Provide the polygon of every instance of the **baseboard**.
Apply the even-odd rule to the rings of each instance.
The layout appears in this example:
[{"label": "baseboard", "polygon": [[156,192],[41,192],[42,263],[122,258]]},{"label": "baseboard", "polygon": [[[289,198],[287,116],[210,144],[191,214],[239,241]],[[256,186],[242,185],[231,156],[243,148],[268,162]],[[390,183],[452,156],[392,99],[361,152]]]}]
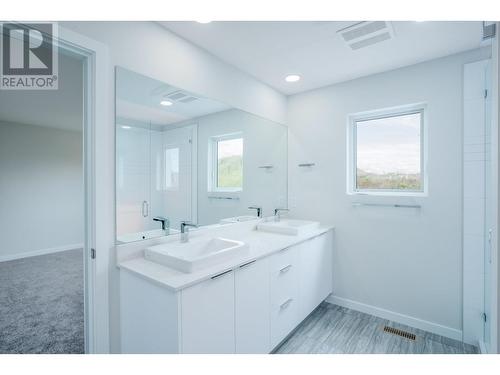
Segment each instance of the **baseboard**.
[{"label": "baseboard", "polygon": [[72,244],[68,245],[51,248],[37,250],[8,255],[0,256],[0,262],[10,261],[13,260],[31,257],[36,256],[49,254],[82,248],[83,248],[83,244]]},{"label": "baseboard", "polygon": [[328,302],[337,305],[355,310],[385,319],[391,320],[395,322],[433,333],[450,338],[455,340],[462,341],[462,331],[435,323],[427,321],[381,308],[340,297],[331,295],[325,300]]}]

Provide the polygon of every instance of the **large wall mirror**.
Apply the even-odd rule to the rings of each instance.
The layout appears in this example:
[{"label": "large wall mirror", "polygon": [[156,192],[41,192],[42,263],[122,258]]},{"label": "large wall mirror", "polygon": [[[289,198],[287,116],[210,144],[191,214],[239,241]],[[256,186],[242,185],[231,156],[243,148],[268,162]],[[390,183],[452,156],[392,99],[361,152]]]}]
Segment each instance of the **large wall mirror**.
[{"label": "large wall mirror", "polygon": [[249,219],[255,217],[255,210],[249,210],[250,205],[262,207],[264,215],[271,215],[274,208],[287,206],[287,130],[285,126],[199,95],[117,66],[116,71],[116,231],[117,243],[124,243],[179,233],[180,221],[189,221],[199,225],[228,224]]}]

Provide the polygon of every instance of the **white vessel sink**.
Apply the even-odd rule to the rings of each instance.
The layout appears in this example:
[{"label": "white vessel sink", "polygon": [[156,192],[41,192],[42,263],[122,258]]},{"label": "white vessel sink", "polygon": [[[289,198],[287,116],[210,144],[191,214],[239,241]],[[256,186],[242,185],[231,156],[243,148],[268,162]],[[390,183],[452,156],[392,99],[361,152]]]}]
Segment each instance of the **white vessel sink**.
[{"label": "white vessel sink", "polygon": [[176,269],[176,270],[188,273],[220,263],[229,260],[247,250],[248,246],[244,242],[221,238],[201,238],[191,239],[186,243],[174,242],[153,246],[145,249],[145,258],[151,261]]},{"label": "white vessel sink", "polygon": [[257,224],[257,230],[262,231],[283,234],[292,235],[296,235],[294,236],[305,234],[319,227],[319,222],[302,220],[282,219],[278,222],[272,221],[264,222]]}]

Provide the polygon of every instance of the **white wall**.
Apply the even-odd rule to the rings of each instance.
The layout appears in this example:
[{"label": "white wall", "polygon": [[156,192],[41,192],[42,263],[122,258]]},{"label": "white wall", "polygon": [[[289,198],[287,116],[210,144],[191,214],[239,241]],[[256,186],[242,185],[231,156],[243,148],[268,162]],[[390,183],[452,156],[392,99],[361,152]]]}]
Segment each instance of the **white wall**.
[{"label": "white wall", "polygon": [[83,242],[83,198],[82,133],[78,132],[38,126],[0,122],[0,170],[2,174],[0,181],[0,228],[1,234],[0,261],[31,255],[37,255],[41,252],[81,246]]},{"label": "white wall", "polygon": [[[319,220],[336,225],[334,264],[334,301],[396,318],[445,335],[461,339],[462,321],[462,135],[462,64],[488,57],[488,50],[475,50],[319,89],[290,97],[287,117],[289,129],[289,200],[293,216]],[[426,101],[428,108],[428,197],[411,199],[378,197],[354,197],[346,194],[346,128],[347,116],[352,113]],[[372,202],[413,203],[422,204],[422,209],[352,207],[352,202],[361,200]],[[296,167],[300,162],[315,162],[317,166],[309,170]]]},{"label": "white wall", "polygon": [[[284,124],[286,113],[286,98],[275,90],[230,65],[223,62],[204,50],[190,43],[152,22],[59,22],[61,26],[100,43],[108,48],[109,58],[108,75],[110,80],[100,87],[106,86],[109,103],[114,103],[114,66],[121,66],[153,78],[225,103],[233,107],[239,108]],[[106,261],[109,265],[110,307],[110,351],[115,352],[119,351],[119,278],[114,251],[114,233],[109,233],[109,253]],[[113,136],[106,147],[107,155],[102,159],[100,167],[109,169],[108,180],[98,182],[100,186],[109,186],[108,197],[114,197],[113,169],[115,153]],[[109,131],[114,135],[114,111],[109,111]],[[108,199],[108,212],[114,212],[113,199]],[[102,219],[107,222],[107,218],[98,218],[99,223]],[[114,221],[114,214],[109,218]]]}]

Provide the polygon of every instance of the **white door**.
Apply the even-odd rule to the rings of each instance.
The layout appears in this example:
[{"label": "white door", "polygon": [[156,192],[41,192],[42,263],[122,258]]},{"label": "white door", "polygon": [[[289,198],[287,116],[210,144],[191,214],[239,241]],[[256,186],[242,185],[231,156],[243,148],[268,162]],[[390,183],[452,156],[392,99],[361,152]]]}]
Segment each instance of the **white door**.
[{"label": "white door", "polygon": [[239,269],[235,271],[235,337],[236,353],[241,354],[264,354],[270,352],[270,311],[269,262],[268,257],[260,260],[255,261],[242,265]]},{"label": "white door", "polygon": [[117,209],[117,235],[132,233],[142,232],[148,229],[150,208],[149,188],[150,174],[150,132],[148,128],[136,127],[118,124],[116,134],[116,144],[118,157],[116,161],[116,175],[117,195],[116,199]]},{"label": "white door", "polygon": [[234,271],[228,271],[181,291],[181,319],[182,353],[199,354],[229,354],[235,352],[234,276]]},{"label": "white door", "polygon": [[493,207],[491,189],[492,184],[491,135],[491,66],[490,59],[464,64],[464,121],[463,140],[464,144],[463,153],[463,341],[471,344],[484,343],[488,350],[490,340],[491,300],[491,250],[489,236],[494,223],[492,219]]},{"label": "white door", "polygon": [[164,188],[163,215],[169,219],[171,228],[175,229],[179,229],[181,221],[191,221],[196,222],[196,182],[194,178],[196,171],[196,161],[193,153],[196,134],[195,133],[195,126],[188,126],[163,132],[163,136]]},{"label": "white door", "polygon": [[491,320],[492,316],[491,297],[491,287],[492,279],[491,275],[492,267],[492,244],[493,222],[493,206],[492,193],[493,189],[492,170],[492,123],[491,119],[492,113],[492,73],[491,60],[488,60],[485,69],[485,85],[487,92],[485,103],[485,119],[484,124],[485,128],[484,132],[485,136],[485,161],[484,165],[485,169],[484,174],[485,193],[484,208],[485,212],[484,241],[484,300],[483,331],[484,341],[487,351],[490,352],[491,336]]}]

